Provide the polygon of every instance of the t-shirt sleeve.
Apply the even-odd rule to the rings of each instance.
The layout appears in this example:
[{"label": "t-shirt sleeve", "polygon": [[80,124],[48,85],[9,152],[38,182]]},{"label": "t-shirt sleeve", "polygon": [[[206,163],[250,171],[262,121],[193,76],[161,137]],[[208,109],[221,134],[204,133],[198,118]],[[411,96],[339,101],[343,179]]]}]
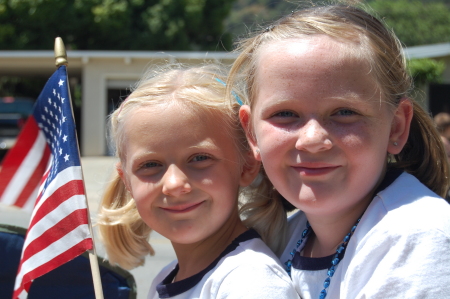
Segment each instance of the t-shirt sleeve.
[{"label": "t-shirt sleeve", "polygon": [[283,270],[279,267],[272,267],[268,265],[263,265],[243,264],[236,268],[227,275],[222,282],[218,291],[217,298],[226,298],[230,299],[239,298],[244,298],[248,299],[255,298],[263,298],[267,299],[274,298],[280,299],[281,298],[299,298],[291,280]]},{"label": "t-shirt sleeve", "polygon": [[436,229],[421,229],[410,231],[406,234],[397,234],[386,231],[382,238],[374,238],[369,240],[359,251],[352,260],[349,266],[341,292],[347,298],[370,298],[375,299],[380,298],[442,298],[446,294],[450,294],[450,237],[447,231]]}]

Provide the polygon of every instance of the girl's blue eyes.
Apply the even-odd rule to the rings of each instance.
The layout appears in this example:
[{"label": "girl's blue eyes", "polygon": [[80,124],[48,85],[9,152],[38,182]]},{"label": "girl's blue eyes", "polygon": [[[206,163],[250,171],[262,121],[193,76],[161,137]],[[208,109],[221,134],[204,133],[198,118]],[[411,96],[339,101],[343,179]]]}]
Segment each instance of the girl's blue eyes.
[{"label": "girl's blue eyes", "polygon": [[[289,111],[282,111],[273,115],[273,117],[280,117],[284,118],[289,117],[296,117],[297,115],[296,113]],[[336,115],[345,116],[349,116],[357,114],[353,111],[349,109],[341,109],[336,112]]]},{"label": "girl's blue eyes", "polygon": [[147,163],[146,163],[142,166],[146,168],[151,168],[160,166],[160,164],[155,162],[149,162]]},{"label": "girl's blue eyes", "polygon": [[210,157],[206,155],[196,155],[198,156],[194,156],[191,161],[193,162],[197,162],[204,161],[208,159],[210,159]]},{"label": "girl's blue eyes", "polygon": [[337,114],[343,116],[347,116],[354,115],[355,113],[354,111],[347,109],[342,109],[338,111]]},{"label": "girl's blue eyes", "polygon": [[282,111],[277,113],[273,116],[278,117],[294,117],[297,115],[290,111]]},{"label": "girl's blue eyes", "polygon": [[[202,155],[197,155],[192,158],[189,162],[200,162],[205,161],[211,159],[211,157],[207,155],[201,154]],[[157,162],[147,162],[142,165],[142,168],[153,168],[162,166],[162,164]]]}]

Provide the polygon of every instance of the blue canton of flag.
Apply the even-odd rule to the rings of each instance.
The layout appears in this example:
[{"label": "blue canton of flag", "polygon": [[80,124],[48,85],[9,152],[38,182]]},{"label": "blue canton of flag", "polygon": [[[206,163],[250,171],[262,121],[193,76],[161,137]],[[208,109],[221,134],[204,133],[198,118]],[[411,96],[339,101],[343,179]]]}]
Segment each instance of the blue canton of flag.
[{"label": "blue canton of flag", "polygon": [[55,177],[57,173],[71,166],[81,166],[78,151],[78,146],[76,136],[75,124],[73,118],[69,95],[65,66],[57,70],[47,83],[41,94],[46,100],[37,102],[34,110],[33,115],[39,127],[44,134],[47,142],[51,150],[52,156],[52,162],[48,177],[43,187],[42,193],[48,185]]}]

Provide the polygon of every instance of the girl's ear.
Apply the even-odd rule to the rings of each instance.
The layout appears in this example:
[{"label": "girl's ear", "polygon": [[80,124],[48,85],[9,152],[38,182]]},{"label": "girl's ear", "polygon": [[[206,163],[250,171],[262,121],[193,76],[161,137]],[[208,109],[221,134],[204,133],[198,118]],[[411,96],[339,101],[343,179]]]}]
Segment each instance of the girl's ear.
[{"label": "girl's ear", "polygon": [[394,117],[392,123],[390,136],[387,151],[391,154],[399,154],[408,140],[410,130],[410,126],[413,115],[413,105],[410,99],[404,98],[401,99],[399,104],[395,111]]},{"label": "girl's ear", "polygon": [[239,112],[239,116],[241,124],[245,132],[248,141],[254,156],[256,160],[261,161],[260,152],[257,143],[256,139],[253,133],[253,129],[251,125],[251,111],[249,106],[247,105],[242,105]]},{"label": "girl's ear", "polygon": [[242,171],[240,181],[240,185],[241,187],[245,187],[249,185],[254,181],[260,170],[261,166],[261,162],[257,161],[253,156],[251,152],[250,151],[246,154],[245,161]]},{"label": "girl's ear", "polygon": [[118,174],[123,182],[126,188],[130,193],[131,191],[128,184],[125,176],[124,173],[121,162],[118,162],[116,165],[116,170]]}]

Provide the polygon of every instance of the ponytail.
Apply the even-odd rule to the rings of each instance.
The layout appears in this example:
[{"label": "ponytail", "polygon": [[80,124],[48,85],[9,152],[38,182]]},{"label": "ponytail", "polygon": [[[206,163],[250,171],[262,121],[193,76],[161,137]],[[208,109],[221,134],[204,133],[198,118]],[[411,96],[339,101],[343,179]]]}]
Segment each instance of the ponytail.
[{"label": "ponytail", "polygon": [[403,149],[398,155],[394,155],[394,161],[390,161],[391,166],[402,169],[418,178],[423,184],[442,197],[446,196],[449,185],[449,166],[446,154],[439,135],[431,118],[419,104],[413,102],[413,117],[411,123],[410,133],[406,144]]},{"label": "ponytail", "polygon": [[108,185],[102,198],[98,222],[99,229],[109,260],[113,264],[115,263],[125,269],[131,269],[144,264],[145,257],[149,254],[154,256],[154,250],[148,242],[151,230],[142,220],[137,211],[134,200],[131,197],[118,173]]},{"label": "ponytail", "polygon": [[287,236],[287,223],[286,212],[281,197],[273,187],[263,169],[259,174],[262,179],[261,183],[252,191],[246,193],[248,200],[240,207],[240,214],[245,225],[254,229],[261,235],[262,239],[268,246],[271,250],[277,254],[281,254],[284,249]]}]

